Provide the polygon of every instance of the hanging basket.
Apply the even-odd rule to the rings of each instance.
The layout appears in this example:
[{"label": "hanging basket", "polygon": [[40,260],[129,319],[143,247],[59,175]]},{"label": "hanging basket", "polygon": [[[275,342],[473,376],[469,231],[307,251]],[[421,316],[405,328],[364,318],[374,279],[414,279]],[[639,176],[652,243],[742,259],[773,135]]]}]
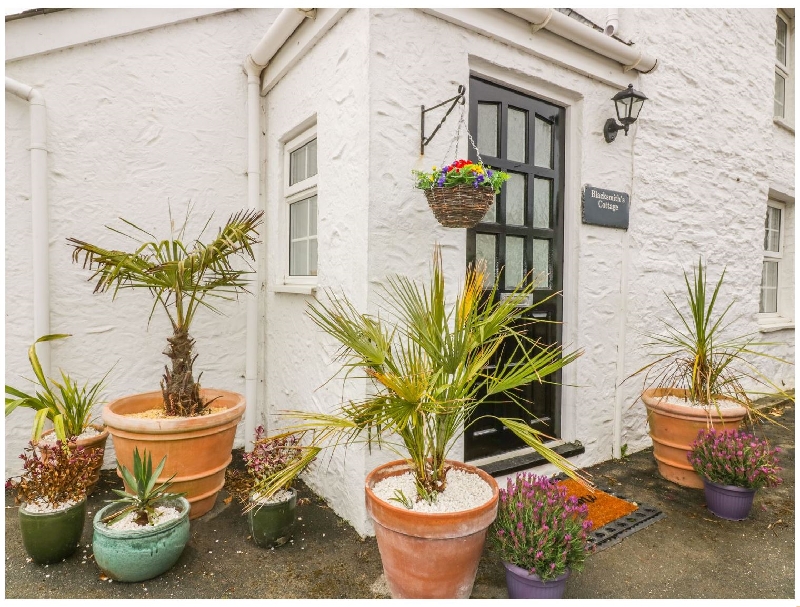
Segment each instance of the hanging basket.
[{"label": "hanging basket", "polygon": [[435,187],[424,190],[429,205],[438,222],[445,227],[454,228],[472,228],[482,219],[495,200],[494,188],[481,186],[477,187],[470,185],[457,185],[448,187]]}]

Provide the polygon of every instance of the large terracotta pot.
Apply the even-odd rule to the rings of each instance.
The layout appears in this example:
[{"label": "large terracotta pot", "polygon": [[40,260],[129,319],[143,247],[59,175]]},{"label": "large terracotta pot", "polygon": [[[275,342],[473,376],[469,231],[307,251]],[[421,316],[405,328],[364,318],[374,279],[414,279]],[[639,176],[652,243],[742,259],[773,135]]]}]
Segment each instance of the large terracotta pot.
[{"label": "large terracotta pot", "polygon": [[191,506],[190,519],[194,519],[208,512],[214,505],[218,492],[224,485],[225,471],[232,458],[231,453],[237,425],[245,412],[245,399],[241,394],[205,388],[201,393],[202,398],[209,400],[216,397],[211,407],[225,407],[224,411],[196,417],[181,417],[157,419],[135,418],[126,415],[160,407],[163,403],[161,391],[126,396],[109,403],[103,410],[103,419],[111,435],[118,462],[132,471],[134,447],[138,447],[140,454],[145,450],[151,453],[154,467],[166,454],[167,462],[158,481],[165,481],[175,473],[171,492],[185,492]]},{"label": "large terracotta pot", "polygon": [[[93,493],[99,478],[103,462],[103,456],[107,439],[109,434],[108,430],[104,426],[92,424],[91,427],[97,430],[100,434],[87,438],[77,440],[75,445],[88,449],[100,452],[100,457],[97,463],[93,468],[92,473],[92,479],[90,484],[87,488],[87,495]],[[42,434],[42,439],[54,433],[54,429],[50,429]]]},{"label": "large terracotta pot", "polygon": [[667,396],[686,398],[687,390],[671,388],[646,389],[641,397],[646,407],[654,453],[660,475],[670,481],[686,487],[703,489],[703,480],[693,469],[687,458],[691,443],[696,439],[699,431],[712,425],[718,430],[736,430],[748,411],[744,407],[736,406],[722,408],[718,411],[715,407],[708,408],[667,402],[663,399]]},{"label": "large terracotta pot", "polygon": [[496,517],[499,492],[497,484],[493,478],[483,471],[464,463],[448,461],[448,465],[477,474],[492,487],[492,498],[481,506],[465,511],[450,513],[422,513],[410,511],[400,505],[396,506],[379,499],[371,488],[385,478],[406,473],[410,469],[404,460],[396,460],[374,469],[366,478],[366,507],[373,521],[386,579],[393,598],[470,598],[478,565],[484,547],[487,530]]}]

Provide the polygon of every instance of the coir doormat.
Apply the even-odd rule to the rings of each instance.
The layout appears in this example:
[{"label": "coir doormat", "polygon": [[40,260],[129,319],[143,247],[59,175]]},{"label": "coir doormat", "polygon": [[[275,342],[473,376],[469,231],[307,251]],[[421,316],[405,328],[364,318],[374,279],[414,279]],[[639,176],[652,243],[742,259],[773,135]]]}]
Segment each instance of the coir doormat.
[{"label": "coir doormat", "polygon": [[632,503],[628,498],[606,488],[597,488],[593,491],[570,479],[560,479],[559,482],[567,488],[568,495],[574,495],[581,502],[586,504],[588,509],[588,517],[593,523],[593,527],[589,537],[589,543],[594,545],[596,551],[615,544],[635,532],[665,517],[664,513],[657,509],[643,504]]}]

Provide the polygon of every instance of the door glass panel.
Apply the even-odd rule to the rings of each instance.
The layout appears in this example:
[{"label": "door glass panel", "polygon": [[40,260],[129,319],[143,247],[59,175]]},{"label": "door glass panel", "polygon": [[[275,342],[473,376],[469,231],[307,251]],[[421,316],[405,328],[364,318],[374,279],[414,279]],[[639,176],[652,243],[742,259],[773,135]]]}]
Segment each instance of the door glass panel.
[{"label": "door glass panel", "polygon": [[524,251],[525,237],[507,237],[505,241],[506,245],[505,286],[506,290],[512,290],[521,282],[525,274]]},{"label": "door glass panel", "polygon": [[496,194],[494,203],[489,208],[484,216],[481,220],[482,223],[496,223],[496,210],[499,198]]},{"label": "door glass panel", "polygon": [[481,154],[491,156],[498,157],[498,123],[499,105],[491,103],[478,103],[478,123],[477,144]]},{"label": "door glass panel", "polygon": [[552,189],[552,181],[548,179],[538,178],[534,178],[533,228],[550,228],[550,216]]},{"label": "door glass panel", "polygon": [[512,161],[527,162],[527,111],[508,108],[507,143],[507,158]]},{"label": "door glass panel", "polygon": [[552,125],[537,116],[535,120],[535,125],[534,142],[535,146],[534,151],[534,164],[537,166],[552,168]]},{"label": "door glass panel", "polygon": [[509,172],[509,178],[505,185],[506,193],[506,215],[505,219],[507,224],[520,225],[525,225],[526,187],[527,175],[517,173]]},{"label": "door glass panel", "polygon": [[486,270],[484,282],[484,288],[489,289],[493,287],[496,275],[496,237],[492,234],[484,234],[478,233],[476,236],[476,262],[481,262],[482,260],[486,262]]},{"label": "door glass panel", "polygon": [[537,288],[548,289],[551,287],[550,257],[550,241],[545,239],[533,239],[533,272],[534,278],[537,284]]}]

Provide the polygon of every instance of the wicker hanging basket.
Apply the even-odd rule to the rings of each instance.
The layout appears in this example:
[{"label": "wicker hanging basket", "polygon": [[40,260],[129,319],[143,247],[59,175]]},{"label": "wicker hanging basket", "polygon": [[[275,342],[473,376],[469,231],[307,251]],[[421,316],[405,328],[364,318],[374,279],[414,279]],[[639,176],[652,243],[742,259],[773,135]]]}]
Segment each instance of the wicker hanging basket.
[{"label": "wicker hanging basket", "polygon": [[477,187],[464,184],[450,187],[435,187],[424,190],[429,205],[434,215],[441,225],[452,228],[472,228],[482,219],[495,200],[494,188],[481,186]]}]

